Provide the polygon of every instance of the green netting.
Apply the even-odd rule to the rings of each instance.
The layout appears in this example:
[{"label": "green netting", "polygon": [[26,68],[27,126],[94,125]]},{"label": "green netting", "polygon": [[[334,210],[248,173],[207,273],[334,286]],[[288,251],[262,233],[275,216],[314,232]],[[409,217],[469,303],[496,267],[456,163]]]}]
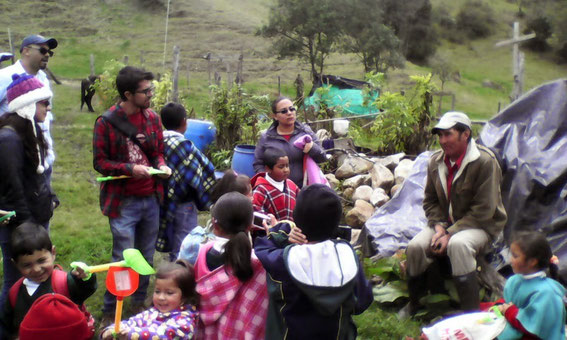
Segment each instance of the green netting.
[{"label": "green netting", "polygon": [[[328,107],[341,107],[343,115],[361,115],[379,112],[376,108],[370,105],[366,106],[363,105],[363,99],[362,90],[354,88],[355,89],[340,89],[337,87],[331,85],[329,91],[324,94],[322,98],[320,94],[316,91],[313,95],[307,98],[304,103],[306,108],[313,107],[316,112],[318,111],[322,100]],[[370,103],[374,101],[378,96],[378,92],[374,92],[372,95],[372,99]]]}]

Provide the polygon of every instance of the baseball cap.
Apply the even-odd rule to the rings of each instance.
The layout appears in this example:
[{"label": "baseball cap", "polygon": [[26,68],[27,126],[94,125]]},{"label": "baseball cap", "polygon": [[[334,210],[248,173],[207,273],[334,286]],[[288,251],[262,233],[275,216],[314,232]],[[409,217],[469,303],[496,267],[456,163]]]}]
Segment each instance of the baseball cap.
[{"label": "baseball cap", "polygon": [[466,126],[471,129],[472,124],[470,118],[464,113],[455,111],[451,111],[445,113],[440,119],[438,123],[432,130],[433,134],[437,133],[437,130],[445,130],[449,129],[453,127],[458,123],[460,123]]},{"label": "baseball cap", "polygon": [[23,48],[30,45],[35,44],[47,44],[50,49],[53,49],[57,47],[58,43],[56,39],[52,38],[47,38],[40,35],[30,35],[26,37],[23,40],[20,48],[20,52],[22,52]]}]

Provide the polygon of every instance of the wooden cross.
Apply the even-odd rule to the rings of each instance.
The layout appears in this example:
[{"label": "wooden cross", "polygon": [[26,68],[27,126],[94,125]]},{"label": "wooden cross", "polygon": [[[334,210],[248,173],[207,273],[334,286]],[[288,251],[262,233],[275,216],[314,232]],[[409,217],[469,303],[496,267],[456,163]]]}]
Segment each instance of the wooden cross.
[{"label": "wooden cross", "polygon": [[525,58],[524,53],[519,50],[519,45],[520,43],[534,38],[536,35],[535,33],[527,34],[529,35],[520,36],[520,30],[518,22],[514,22],[513,29],[513,38],[508,40],[501,41],[495,44],[496,48],[505,46],[512,45],[513,49],[513,66],[514,84],[514,88],[511,97],[512,102],[521,96],[523,89],[524,62]]}]

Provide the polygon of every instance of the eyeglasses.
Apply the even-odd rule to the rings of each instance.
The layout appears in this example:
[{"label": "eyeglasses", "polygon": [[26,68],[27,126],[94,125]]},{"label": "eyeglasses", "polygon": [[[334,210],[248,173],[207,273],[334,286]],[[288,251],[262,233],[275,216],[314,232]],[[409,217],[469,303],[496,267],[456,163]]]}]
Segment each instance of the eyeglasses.
[{"label": "eyeglasses", "polygon": [[28,48],[34,49],[39,51],[41,55],[49,54],[50,58],[51,57],[55,54],[54,53],[53,51],[49,49],[44,47],[40,47],[28,46]]},{"label": "eyeglasses", "polygon": [[277,111],[275,112],[277,113],[284,114],[296,112],[297,108],[293,106],[290,106],[290,107],[282,109],[283,110]]},{"label": "eyeglasses", "polygon": [[151,86],[143,90],[139,90],[135,92],[137,93],[141,93],[147,96],[148,96],[149,93],[153,93],[155,91],[155,87],[153,86]]}]

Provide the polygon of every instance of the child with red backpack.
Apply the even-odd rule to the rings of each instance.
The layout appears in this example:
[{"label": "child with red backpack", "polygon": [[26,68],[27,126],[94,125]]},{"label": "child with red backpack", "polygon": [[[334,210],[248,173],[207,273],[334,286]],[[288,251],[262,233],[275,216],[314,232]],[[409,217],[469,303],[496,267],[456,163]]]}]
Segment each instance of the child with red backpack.
[{"label": "child with red backpack", "polygon": [[12,260],[18,270],[23,276],[10,288],[9,297],[0,313],[1,339],[11,339],[17,337],[20,324],[36,300],[46,294],[57,293],[65,296],[78,305],[85,315],[85,323],[89,323],[90,328],[94,336],[94,321],[89,313],[84,309],[83,302],[96,291],[97,284],[95,275],[89,277],[85,272],[78,268],[68,273],[64,272],[55,265],[55,249],[45,228],[37,224],[29,222],[24,222],[13,231],[11,240]]}]

